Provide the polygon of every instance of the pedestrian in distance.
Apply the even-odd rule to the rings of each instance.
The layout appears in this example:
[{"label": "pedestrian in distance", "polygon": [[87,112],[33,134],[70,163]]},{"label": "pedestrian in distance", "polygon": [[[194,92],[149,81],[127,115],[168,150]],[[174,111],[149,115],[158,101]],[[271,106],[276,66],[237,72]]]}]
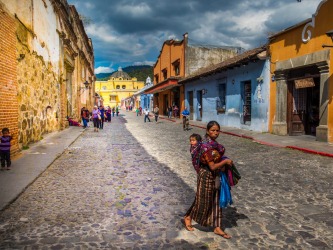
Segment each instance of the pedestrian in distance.
[{"label": "pedestrian in distance", "polygon": [[83,128],[86,128],[87,127],[86,112],[86,108],[84,107],[82,107],[81,112],[81,119],[83,123]]},{"label": "pedestrian in distance", "polygon": [[190,113],[187,109],[187,108],[186,106],[182,113],[183,119],[183,128],[184,132],[186,130],[188,130],[189,122],[189,117]]},{"label": "pedestrian in distance", "polygon": [[120,115],[119,114],[119,109],[117,105],[116,110],[116,116]]},{"label": "pedestrian in distance", "polygon": [[136,108],[135,113],[136,111],[136,116],[140,115],[139,114],[139,108]]},{"label": "pedestrian in distance", "polygon": [[98,132],[99,131],[100,123],[99,125],[101,118],[101,113],[97,106],[95,105],[92,111],[92,115],[94,127],[94,132]]},{"label": "pedestrian in distance", "polygon": [[110,106],[108,106],[106,112],[107,119],[106,117],[107,121],[107,122],[111,122],[111,111],[112,113]]},{"label": "pedestrian in distance", "polygon": [[157,123],[159,115],[159,109],[157,104],[153,110],[153,111],[155,118],[155,122]]},{"label": "pedestrian in distance", "polygon": [[144,121],[145,123],[147,118],[149,122],[151,122],[149,116],[149,111],[146,107],[144,110]]},{"label": "pedestrian in distance", "polygon": [[185,229],[189,231],[194,231],[192,224],[192,220],[205,227],[210,226],[214,228],[214,233],[221,236],[226,239],[230,239],[232,237],[222,230],[222,209],[220,206],[220,189],[215,186],[216,178],[219,174],[219,171],[225,171],[225,167],[232,164],[231,160],[222,158],[225,150],[224,146],[220,144],[216,141],[220,132],[220,125],[215,121],[211,121],[207,124],[205,138],[200,148],[200,164],[199,171],[197,175],[197,190],[194,202],[185,215],[184,220]]},{"label": "pedestrian in distance", "polygon": [[10,152],[12,136],[11,137],[10,132],[8,128],[3,128],[2,131],[2,135],[0,138],[0,150],[1,166],[1,170],[8,169],[6,170],[10,170],[11,164]]},{"label": "pedestrian in distance", "polygon": [[167,109],[168,118],[171,119],[172,115],[172,108],[170,105]]},{"label": "pedestrian in distance", "polygon": [[174,105],[173,111],[174,113],[174,118],[177,118],[178,117],[178,113],[179,109],[178,109],[177,105]]},{"label": "pedestrian in distance", "polygon": [[115,112],[115,107],[113,107],[112,110],[112,115],[114,118]]},{"label": "pedestrian in distance", "polygon": [[89,112],[84,106],[81,111],[81,118],[83,123],[83,127],[86,128],[88,127],[89,119]]},{"label": "pedestrian in distance", "polygon": [[140,117],[142,114],[142,107],[140,105],[139,110]]},{"label": "pedestrian in distance", "polygon": [[99,128],[102,129],[103,129],[104,125],[105,115],[106,117],[104,106],[102,105],[100,105],[99,110],[100,110],[100,114],[101,118],[99,124]]}]

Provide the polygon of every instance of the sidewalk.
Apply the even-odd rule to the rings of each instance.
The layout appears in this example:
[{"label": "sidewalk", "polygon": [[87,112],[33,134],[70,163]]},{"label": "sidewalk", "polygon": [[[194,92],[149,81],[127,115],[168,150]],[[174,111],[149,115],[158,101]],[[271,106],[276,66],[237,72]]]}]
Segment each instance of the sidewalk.
[{"label": "sidewalk", "polygon": [[17,156],[12,159],[12,166],[10,171],[6,170],[0,171],[0,210],[4,209],[8,205],[13,201],[42,173],[46,170],[49,165],[63,153],[65,149],[71,145],[81,134],[84,131],[82,127],[70,127],[62,131],[46,134],[42,140],[34,144],[32,144],[28,150],[24,150]]},{"label": "sidewalk", "polygon": [[[221,132],[229,135],[236,136],[248,139],[261,144],[269,146],[280,147],[288,148],[302,151],[306,153],[316,154],[328,157],[333,157],[333,143],[322,142],[316,141],[316,137],[308,135],[296,136],[281,136],[268,133],[264,133],[258,132],[229,127],[221,127]],[[203,122],[190,120],[190,126],[200,127],[201,128],[206,129],[206,123]],[[170,119],[165,116],[160,116],[161,119],[163,119],[182,124],[182,119]]]}]

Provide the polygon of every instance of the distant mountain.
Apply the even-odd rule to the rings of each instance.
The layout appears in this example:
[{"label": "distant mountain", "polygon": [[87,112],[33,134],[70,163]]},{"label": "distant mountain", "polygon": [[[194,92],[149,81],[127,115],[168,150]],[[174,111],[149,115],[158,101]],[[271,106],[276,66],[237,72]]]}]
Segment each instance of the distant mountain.
[{"label": "distant mountain", "polygon": [[[129,66],[122,69],[123,71],[127,73],[132,77],[136,77],[138,80],[139,81],[144,81],[144,83],[149,75],[152,80],[153,78],[153,67],[148,65],[141,65],[139,66]],[[104,73],[96,74],[96,77],[98,81],[104,81],[109,79],[109,78],[114,72],[110,73]]]}]

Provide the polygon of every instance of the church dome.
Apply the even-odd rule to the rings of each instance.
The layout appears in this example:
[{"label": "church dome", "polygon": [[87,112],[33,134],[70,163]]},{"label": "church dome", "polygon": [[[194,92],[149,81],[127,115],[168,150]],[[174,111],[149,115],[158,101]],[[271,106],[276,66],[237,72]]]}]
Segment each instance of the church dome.
[{"label": "church dome", "polygon": [[129,80],[133,79],[125,72],[121,70],[123,69],[120,67],[119,66],[118,71],[114,72],[110,77],[111,78],[121,78],[125,80]]}]

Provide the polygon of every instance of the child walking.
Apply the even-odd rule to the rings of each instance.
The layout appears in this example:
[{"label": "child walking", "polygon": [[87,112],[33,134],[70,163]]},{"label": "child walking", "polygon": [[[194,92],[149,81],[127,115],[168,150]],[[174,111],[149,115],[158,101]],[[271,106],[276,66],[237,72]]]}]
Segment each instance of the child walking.
[{"label": "child walking", "polygon": [[9,130],[8,128],[3,128],[2,131],[2,135],[0,138],[0,150],[1,166],[1,170],[4,170],[5,168],[6,163],[7,165],[7,170],[10,170],[11,163],[10,154],[10,146],[11,148],[10,141],[12,140],[12,136],[10,135]]}]

